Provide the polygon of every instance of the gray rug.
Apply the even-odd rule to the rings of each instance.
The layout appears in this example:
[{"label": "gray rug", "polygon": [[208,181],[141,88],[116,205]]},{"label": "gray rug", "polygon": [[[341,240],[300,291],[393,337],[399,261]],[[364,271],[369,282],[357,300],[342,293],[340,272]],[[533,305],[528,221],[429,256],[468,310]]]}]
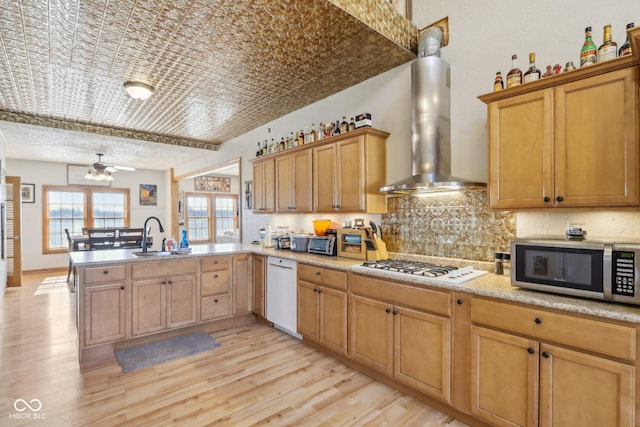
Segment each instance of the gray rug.
[{"label": "gray rug", "polygon": [[151,343],[115,351],[117,359],[124,373],[130,372],[171,360],[216,348],[222,346],[216,340],[204,332],[198,332],[174,337],[167,339]]}]

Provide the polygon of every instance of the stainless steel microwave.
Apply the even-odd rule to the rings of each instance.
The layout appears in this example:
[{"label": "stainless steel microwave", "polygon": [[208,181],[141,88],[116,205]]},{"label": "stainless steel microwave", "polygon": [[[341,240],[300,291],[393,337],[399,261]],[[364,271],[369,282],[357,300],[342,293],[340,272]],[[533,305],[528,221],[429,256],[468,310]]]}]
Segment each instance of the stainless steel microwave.
[{"label": "stainless steel microwave", "polygon": [[511,257],[512,261],[511,284],[519,287],[562,294],[640,305],[639,285],[640,277],[638,262],[640,258],[640,243],[623,243],[611,241],[574,241],[558,238],[531,238],[529,239],[514,239],[511,244]]}]

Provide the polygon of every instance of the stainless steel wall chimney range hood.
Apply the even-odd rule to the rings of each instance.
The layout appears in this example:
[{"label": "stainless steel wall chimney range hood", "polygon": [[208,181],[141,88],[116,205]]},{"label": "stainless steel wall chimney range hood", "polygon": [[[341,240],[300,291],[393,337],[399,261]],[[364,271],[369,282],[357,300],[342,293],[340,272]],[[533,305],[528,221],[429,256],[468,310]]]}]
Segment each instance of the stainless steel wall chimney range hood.
[{"label": "stainless steel wall chimney range hood", "polygon": [[396,183],[380,188],[380,192],[402,194],[409,194],[444,191],[481,189],[486,187],[486,183],[475,182],[451,175],[450,106],[450,65],[440,58],[440,48],[442,40],[442,30],[434,25],[420,34],[418,58],[411,63],[412,96],[412,176]]}]

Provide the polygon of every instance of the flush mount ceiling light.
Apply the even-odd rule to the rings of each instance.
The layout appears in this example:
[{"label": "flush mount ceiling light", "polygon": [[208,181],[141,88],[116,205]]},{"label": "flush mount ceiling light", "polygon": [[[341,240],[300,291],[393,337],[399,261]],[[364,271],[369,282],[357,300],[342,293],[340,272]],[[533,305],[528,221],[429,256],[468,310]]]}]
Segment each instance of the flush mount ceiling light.
[{"label": "flush mount ceiling light", "polygon": [[125,89],[130,96],[135,99],[144,100],[148,99],[153,93],[155,89],[151,86],[142,82],[128,81],[124,83]]}]

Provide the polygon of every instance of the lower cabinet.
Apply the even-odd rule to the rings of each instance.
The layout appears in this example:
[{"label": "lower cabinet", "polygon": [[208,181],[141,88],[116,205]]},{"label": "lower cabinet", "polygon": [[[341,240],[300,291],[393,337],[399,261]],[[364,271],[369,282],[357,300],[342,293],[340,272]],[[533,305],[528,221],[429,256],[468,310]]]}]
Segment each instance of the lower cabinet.
[{"label": "lower cabinet", "polygon": [[297,271],[298,276],[297,287],[297,331],[307,339],[315,341],[335,352],[346,354],[347,348],[347,273],[340,271],[303,264],[299,264]]},{"label": "lower cabinet", "polygon": [[[471,414],[496,426],[633,426],[635,407],[635,369],[632,363],[626,363],[596,354],[589,354],[592,350],[611,353],[616,358],[634,359],[635,333],[633,328],[565,315],[489,301],[474,299],[472,303],[472,322],[479,324],[488,323],[490,327],[473,324],[470,332]],[[586,352],[557,345],[565,333],[571,339],[583,339]],[[553,339],[554,344],[546,343],[547,339]],[[501,323],[508,316],[510,321]],[[492,327],[500,327],[500,332]]]},{"label": "lower cabinet", "polygon": [[214,256],[203,258],[201,262],[201,300],[200,314],[202,322],[231,316],[231,287],[232,269],[231,256]]},{"label": "lower cabinet", "polygon": [[233,308],[232,313],[235,315],[251,313],[252,309],[252,290],[253,286],[252,279],[252,269],[251,254],[239,254],[232,257],[233,267],[232,278]]},{"label": "lower cabinet", "polygon": [[[189,325],[196,323],[197,303],[197,260],[190,260],[135,264],[132,268],[132,335],[137,336]],[[151,278],[144,279],[145,275]]]},{"label": "lower cabinet", "polygon": [[[349,302],[349,356],[354,360],[364,365],[379,371],[417,390],[446,402],[450,402],[450,356],[451,352],[450,325],[450,297],[449,293],[411,287],[356,275],[352,275],[352,291]],[[427,312],[428,308],[433,308],[436,312]]]},{"label": "lower cabinet", "polygon": [[266,263],[265,256],[259,255],[253,255],[253,312],[258,316],[265,318],[266,309],[265,304],[266,278]]},{"label": "lower cabinet", "polygon": [[85,346],[120,340],[126,338],[126,287],[124,282],[120,283],[112,283],[90,286],[85,287],[84,292],[84,342]]},{"label": "lower cabinet", "polygon": [[112,265],[107,266],[82,268],[79,273],[82,278],[81,285],[83,309],[83,346],[90,346],[103,343],[117,341],[127,337],[127,323],[126,318],[127,308],[126,265]]}]

